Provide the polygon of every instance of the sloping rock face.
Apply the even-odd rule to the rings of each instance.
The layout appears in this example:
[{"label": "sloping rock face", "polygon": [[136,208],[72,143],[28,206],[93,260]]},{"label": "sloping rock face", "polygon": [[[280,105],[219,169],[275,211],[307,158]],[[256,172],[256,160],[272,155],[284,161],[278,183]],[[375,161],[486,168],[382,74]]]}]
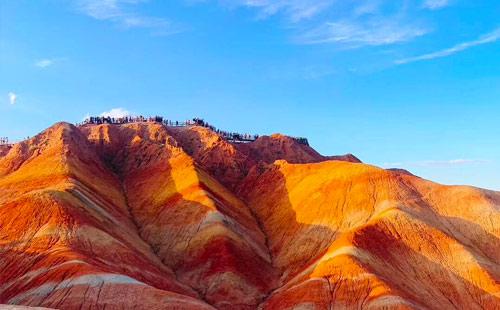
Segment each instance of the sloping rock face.
[{"label": "sloping rock face", "polygon": [[10,151],[11,147],[11,146],[4,145],[0,145],[0,158],[5,156]]},{"label": "sloping rock face", "polygon": [[389,171],[410,176],[416,176],[410,172],[409,171],[405,169],[395,168],[388,168],[390,169],[386,169]]},{"label": "sloping rock face", "polygon": [[0,304],[66,309],[296,309],[348,310],[353,309],[391,310],[428,309],[500,309],[500,193],[468,187],[442,186],[399,171],[390,171],[360,163],[354,156],[326,157],[288,137],[275,135],[246,144],[232,144],[208,129],[200,127],[167,128],[149,123],[76,127],[66,123],[59,123],[31,139],[18,144],[0,157]]},{"label": "sloping rock face", "polygon": [[239,151],[235,146],[207,128],[201,127],[172,127],[168,131],[179,143],[185,152],[189,155],[202,167],[224,185],[231,190],[245,178],[249,170],[258,162],[253,158],[251,158]]},{"label": "sloping rock face", "polygon": [[245,178],[252,167],[261,164],[271,164],[277,160],[285,160],[291,163],[313,163],[332,160],[361,163],[361,161],[352,154],[337,156],[323,156],[307,145],[301,144],[293,138],[279,134],[268,136],[262,136],[250,143],[231,143],[207,128],[195,126],[191,127],[169,127],[167,132],[179,142],[179,146],[202,167],[227,188],[234,191],[238,184]]},{"label": "sloping rock face", "polygon": [[174,272],[156,256],[150,246],[140,238],[131,216],[119,179],[101,160],[88,140],[78,129],[62,122],[29,140],[16,145],[0,162],[0,303],[15,304],[62,309],[89,308],[112,308],[163,309],[167,307],[174,309],[214,309],[202,301],[193,289],[177,281]]},{"label": "sloping rock face", "polygon": [[[179,281],[188,285],[199,293],[202,298],[219,309],[254,309],[263,299],[270,290],[277,286],[277,277],[271,265],[271,259],[265,243],[265,237],[250,210],[243,202],[200,167],[167,133],[166,129],[159,125],[134,124],[117,127],[108,125],[93,127],[84,130],[91,141],[95,143],[117,172],[122,181],[133,219],[137,224],[141,238],[151,245],[154,252],[163,262],[175,271]],[[124,143],[113,158],[108,157],[119,143]],[[102,131],[112,133],[103,139]]]},{"label": "sloping rock face", "polygon": [[50,308],[32,307],[25,306],[9,305],[1,305],[0,303],[0,310],[51,310]]},{"label": "sloping rock face", "polygon": [[264,309],[500,309],[500,254],[500,193],[466,187],[443,186],[411,176],[388,171],[367,165],[342,162],[327,162],[309,165],[295,165],[280,161],[263,169],[252,171],[240,188],[239,194],[262,222],[275,267],[282,272],[281,280],[284,285],[274,291],[260,307]]}]

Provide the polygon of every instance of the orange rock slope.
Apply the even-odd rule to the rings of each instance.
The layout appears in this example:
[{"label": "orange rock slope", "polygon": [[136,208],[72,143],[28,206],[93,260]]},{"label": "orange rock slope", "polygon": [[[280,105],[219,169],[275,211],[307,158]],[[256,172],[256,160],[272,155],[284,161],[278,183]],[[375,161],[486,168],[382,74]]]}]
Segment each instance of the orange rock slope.
[{"label": "orange rock slope", "polygon": [[152,123],[76,127],[60,122],[33,138],[15,145],[0,156],[0,304],[66,309],[254,309],[324,310],[357,309],[387,310],[432,309],[500,309],[500,193],[470,187],[444,186],[416,177],[404,171],[389,171],[361,163],[354,156],[324,157],[308,146],[282,135],[263,137],[249,144],[232,144],[208,129],[200,127],[168,128]]}]

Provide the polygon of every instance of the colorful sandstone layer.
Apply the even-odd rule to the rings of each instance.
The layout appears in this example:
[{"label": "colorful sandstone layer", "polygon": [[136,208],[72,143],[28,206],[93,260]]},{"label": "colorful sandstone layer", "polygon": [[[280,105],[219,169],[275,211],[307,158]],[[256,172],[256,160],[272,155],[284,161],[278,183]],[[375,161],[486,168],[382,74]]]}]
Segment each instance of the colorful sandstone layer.
[{"label": "colorful sandstone layer", "polygon": [[249,144],[232,144],[209,129],[200,127],[167,128],[156,124],[91,125],[78,128],[66,123],[58,123],[35,137],[17,144],[0,156],[0,304],[66,309],[240,309],[339,310],[343,309],[402,310],[500,309],[500,193],[468,187],[439,185],[399,170],[390,171],[364,164],[352,155],[324,157],[309,147],[283,135],[262,137]]}]

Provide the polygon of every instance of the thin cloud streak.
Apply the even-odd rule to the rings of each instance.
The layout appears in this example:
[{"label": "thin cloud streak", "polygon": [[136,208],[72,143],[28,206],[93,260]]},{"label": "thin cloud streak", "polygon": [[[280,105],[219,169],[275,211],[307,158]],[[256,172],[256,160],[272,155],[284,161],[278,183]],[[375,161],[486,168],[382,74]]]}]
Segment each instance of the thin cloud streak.
[{"label": "thin cloud streak", "polygon": [[426,9],[433,10],[437,10],[445,7],[450,5],[449,0],[426,0],[424,3],[423,7]]},{"label": "thin cloud streak", "polygon": [[432,160],[424,161],[410,162],[388,163],[384,163],[383,166],[388,167],[414,166],[454,166],[458,165],[477,164],[482,164],[491,162],[490,160],[480,159],[455,159],[451,160],[446,160],[440,161]]},{"label": "thin cloud streak", "polygon": [[[259,9],[257,19],[266,19],[280,13],[286,15],[289,20],[294,23],[300,22],[301,20],[310,19],[329,8],[336,0],[224,0],[220,1],[221,5],[228,7],[236,7],[240,6]],[[196,2],[206,2],[202,0],[193,1]]]},{"label": "thin cloud streak", "polygon": [[[396,3],[386,0],[360,0],[347,3],[336,0],[219,0],[220,5],[231,8],[238,7],[254,8],[258,10],[257,20],[267,19],[276,15],[284,16],[290,24],[290,28],[295,30],[295,34],[292,39],[293,43],[304,45],[325,44],[334,44],[346,49],[360,48],[366,46],[379,46],[411,41],[430,32],[429,27],[424,26],[412,14],[415,7],[402,3]],[[207,2],[216,0],[192,0],[188,2]]]},{"label": "thin cloud streak", "polygon": [[79,11],[97,20],[105,20],[113,22],[117,27],[125,29],[134,28],[147,28],[152,30],[152,34],[162,36],[167,35],[171,35],[186,31],[189,28],[178,25],[167,19],[159,17],[146,16],[135,13],[131,7],[138,5],[138,4],[148,2],[148,0],[77,0],[77,7]]},{"label": "thin cloud streak", "polygon": [[44,59],[37,61],[35,64],[35,66],[42,68],[44,68],[53,64],[53,61],[50,59]]},{"label": "thin cloud streak", "polygon": [[417,163],[417,165],[424,166],[449,166],[460,165],[473,164],[486,163],[490,162],[488,160],[480,159],[453,159],[455,160],[443,161],[424,161]]},{"label": "thin cloud streak", "polygon": [[395,21],[388,20],[384,21],[379,21],[365,25],[361,25],[357,23],[349,21],[329,22],[306,33],[299,37],[296,42],[299,44],[304,44],[309,45],[327,43],[339,43],[351,48],[366,46],[377,46],[394,44],[400,42],[404,42],[409,41],[417,37],[427,34],[429,30],[415,26],[403,25]]},{"label": "thin cloud streak", "polygon": [[450,48],[446,49],[436,52],[415,57],[412,57],[400,60],[395,61],[395,64],[404,64],[419,61],[426,60],[430,60],[438,58],[446,57],[473,47],[498,41],[500,38],[500,27],[492,32],[482,36],[475,40],[458,44]]},{"label": "thin cloud streak", "polygon": [[60,62],[66,61],[68,59],[65,57],[58,57],[56,58],[46,58],[35,61],[34,65],[39,68],[45,68],[53,65]]}]

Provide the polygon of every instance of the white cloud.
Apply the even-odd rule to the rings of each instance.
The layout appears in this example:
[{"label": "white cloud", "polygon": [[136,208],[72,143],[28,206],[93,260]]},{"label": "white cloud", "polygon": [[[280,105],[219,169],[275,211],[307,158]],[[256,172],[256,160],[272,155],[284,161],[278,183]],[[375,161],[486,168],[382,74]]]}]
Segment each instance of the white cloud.
[{"label": "white cloud", "polygon": [[44,68],[53,64],[53,60],[49,59],[44,59],[36,61],[35,66],[42,68]]},{"label": "white cloud", "polygon": [[35,66],[40,68],[44,68],[55,64],[56,63],[64,61],[68,60],[67,59],[66,57],[59,57],[57,58],[46,58],[38,60],[35,62]]},{"label": "white cloud", "polygon": [[121,117],[130,116],[131,114],[131,112],[122,108],[115,108],[108,111],[106,111],[100,114],[100,116],[105,117],[119,118]]},{"label": "white cloud", "polygon": [[440,9],[449,5],[449,0],[425,0],[423,7],[427,9],[434,10]]},{"label": "white cloud", "polygon": [[475,40],[461,43],[454,46],[453,47],[436,52],[414,57],[398,60],[394,63],[398,64],[402,64],[424,60],[429,60],[449,56],[454,54],[479,45],[491,43],[498,41],[500,38],[500,28],[482,36]]},{"label": "white cloud", "polygon": [[10,103],[12,105],[14,105],[16,101],[17,97],[18,96],[14,93],[12,92],[8,94]]},{"label": "white cloud", "polygon": [[122,18],[126,14],[123,6],[127,4],[134,5],[145,1],[143,0],[77,0],[78,9],[84,13],[96,19],[103,20],[110,20]]},{"label": "white cloud", "polygon": [[[411,10],[415,10],[415,5],[409,5],[408,1],[370,0],[354,0],[350,1],[330,0],[219,0],[220,4],[231,7],[245,7],[258,9],[258,19],[265,19],[278,14],[282,15],[291,23],[289,29],[293,29],[295,33],[293,41],[298,44],[319,44],[328,43],[347,48],[356,48],[366,46],[373,46],[388,45],[411,40],[428,33],[430,28],[420,25],[421,21],[415,20]],[[194,2],[205,2],[210,0],[196,0]]]},{"label": "white cloud", "polygon": [[141,3],[149,2],[147,0],[77,0],[77,4],[78,10],[89,16],[99,20],[105,20],[110,21],[117,25],[118,27],[126,29],[131,28],[148,28],[153,30],[152,34],[159,35],[168,35],[186,31],[188,28],[177,25],[165,18],[146,16],[138,14],[134,11],[135,6]]},{"label": "white cloud", "polygon": [[[336,0],[223,0],[218,2],[225,6],[234,7],[241,6],[259,9],[259,19],[264,19],[277,14],[281,13],[285,15],[293,22],[298,22],[304,19],[309,19],[329,8]],[[205,1],[196,1],[200,3]]]},{"label": "white cloud", "polygon": [[346,20],[335,22],[328,22],[310,31],[305,33],[298,38],[297,43],[304,44],[337,43],[345,45],[351,48],[365,46],[376,46],[394,44],[400,42],[404,42],[426,34],[428,30],[411,25],[406,25],[402,24],[397,21],[387,20],[381,20],[370,22],[363,24]]}]

